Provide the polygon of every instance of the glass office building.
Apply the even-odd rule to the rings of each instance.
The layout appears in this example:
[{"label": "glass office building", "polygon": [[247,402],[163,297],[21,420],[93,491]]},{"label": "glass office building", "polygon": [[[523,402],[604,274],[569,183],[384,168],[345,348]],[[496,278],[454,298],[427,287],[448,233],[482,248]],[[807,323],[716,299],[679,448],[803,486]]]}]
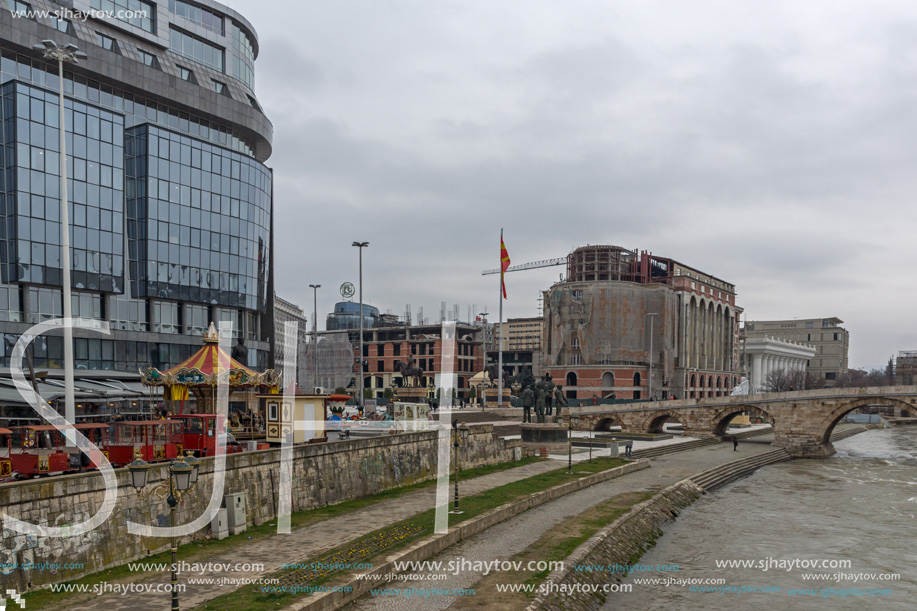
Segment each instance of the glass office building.
[{"label": "glass office building", "polygon": [[[259,48],[253,27],[242,15],[219,3],[175,0],[75,0],[71,2],[0,0],[0,197],[0,367],[8,367],[12,347],[29,325],[62,316],[60,152],[59,147],[58,66],[31,48],[43,40],[75,44],[89,56],[77,65],[64,64],[64,79],[73,315],[110,322],[111,335],[75,330],[74,349],[76,370],[124,378],[145,366],[172,367],[198,349],[209,322],[232,321],[236,338],[246,341],[249,367],[267,369],[273,328],[272,172],[265,164],[271,153],[272,127],[254,96],[254,64]],[[35,341],[33,358],[36,368],[62,369],[63,338],[51,335]],[[87,20],[75,13],[95,11]]]}]

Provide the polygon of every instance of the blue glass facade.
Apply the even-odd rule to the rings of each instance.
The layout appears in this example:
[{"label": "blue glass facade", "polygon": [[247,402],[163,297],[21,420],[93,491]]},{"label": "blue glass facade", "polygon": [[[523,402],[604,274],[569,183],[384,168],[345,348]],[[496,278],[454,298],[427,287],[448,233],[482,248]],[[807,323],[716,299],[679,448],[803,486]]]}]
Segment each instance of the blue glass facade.
[{"label": "blue glass facade", "polygon": [[[124,0],[75,0],[74,8],[139,6],[147,16],[138,21],[92,22],[92,27],[57,28],[52,18],[18,19],[13,25],[21,34],[11,38],[4,15],[0,15],[0,35],[0,367],[8,366],[13,343],[30,324],[62,316],[58,66],[31,49],[31,43],[51,38],[62,44],[73,42],[90,57],[77,66],[65,65],[63,76],[74,315],[109,321],[111,336],[74,337],[75,369],[132,372],[150,365],[163,369],[183,361],[201,346],[200,337],[209,322],[232,321],[235,337],[246,340],[249,367],[268,368],[271,342],[272,283],[271,254],[272,172],[263,162],[271,155],[271,128],[251,90],[258,41],[244,17],[226,7],[202,8],[190,2],[145,2],[135,3]],[[34,365],[39,368],[62,368],[62,338],[51,335],[34,343]],[[189,33],[190,49],[170,49],[171,31]],[[35,9],[54,9],[53,2],[34,0]],[[213,92],[212,80],[228,83],[221,94]],[[212,51],[199,56],[197,41]],[[181,70],[193,72],[193,78],[183,79]],[[109,49],[100,40],[114,41]]]},{"label": "blue glass facade", "polygon": [[127,217],[133,295],[259,309],[263,308],[267,287],[267,269],[270,222],[271,174],[263,165],[247,157],[154,126],[144,125],[129,130],[127,137]]},{"label": "blue glass facade", "polygon": [[[360,330],[360,304],[351,302],[339,302],[335,304],[334,312],[326,317],[326,330]],[[378,308],[363,303],[363,329],[373,328],[377,323],[380,317]]]},{"label": "blue glass facade", "polygon": [[[11,82],[1,87],[4,159],[0,192],[5,204],[0,208],[0,270],[2,283],[17,282],[61,286],[61,260],[59,114],[58,95],[18,82]],[[80,102],[65,100],[69,184],[72,284],[74,288],[120,293],[123,288],[124,249],[123,230],[123,116]]]}]

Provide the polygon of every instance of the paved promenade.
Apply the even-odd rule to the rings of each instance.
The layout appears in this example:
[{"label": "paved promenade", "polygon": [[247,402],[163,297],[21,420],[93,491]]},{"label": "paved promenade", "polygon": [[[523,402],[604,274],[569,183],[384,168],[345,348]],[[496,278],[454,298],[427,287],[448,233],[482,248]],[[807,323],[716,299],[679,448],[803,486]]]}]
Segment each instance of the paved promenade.
[{"label": "paved promenade", "polygon": [[[732,443],[722,443],[653,458],[651,468],[632,473],[560,498],[533,509],[474,536],[430,559],[447,563],[451,560],[488,561],[508,559],[529,547],[543,535],[563,522],[606,500],[623,493],[644,490],[658,490],[712,467],[743,458],[772,451],[774,447],[763,441],[770,441],[770,436],[762,436],[753,443],[740,442],[738,451],[733,451]],[[352,609],[381,611],[386,610],[434,611],[452,607],[456,609],[486,608],[487,592],[478,592],[476,596],[465,597],[443,596],[364,596],[347,608]],[[407,581],[401,582],[405,587],[450,589],[475,588],[483,574],[469,571],[456,575],[448,574],[446,579]],[[394,582],[387,587],[398,587],[402,584]]]},{"label": "paved promenade", "polygon": [[[228,552],[202,561],[222,564],[259,563],[264,564],[264,572],[210,572],[180,575],[179,582],[187,585],[187,590],[180,595],[182,609],[190,609],[211,599],[231,591],[230,586],[188,584],[187,579],[211,578],[254,579],[279,570],[287,563],[304,562],[354,539],[432,508],[435,504],[435,486],[427,489],[375,504],[366,508],[295,530],[290,535],[277,535],[259,541],[241,545]],[[165,594],[157,595],[161,601],[148,594],[111,594],[84,601],[73,607],[83,610],[126,611],[169,609],[169,597]],[[471,495],[562,467],[557,461],[544,461],[462,481],[462,495]],[[143,583],[169,583],[169,574],[161,574]]]}]

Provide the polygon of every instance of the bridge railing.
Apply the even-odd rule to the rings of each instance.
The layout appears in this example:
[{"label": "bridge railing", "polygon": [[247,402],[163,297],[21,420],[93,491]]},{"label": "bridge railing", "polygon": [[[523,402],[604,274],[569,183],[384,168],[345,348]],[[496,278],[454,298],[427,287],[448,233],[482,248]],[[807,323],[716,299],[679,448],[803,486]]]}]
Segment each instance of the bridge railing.
[{"label": "bridge railing", "polygon": [[674,409],[701,406],[732,405],[749,405],[779,401],[825,399],[852,399],[874,397],[917,397],[917,386],[882,386],[880,387],[845,388],[829,388],[808,390],[750,394],[738,396],[710,397],[655,401],[643,400],[622,400],[612,404],[607,404],[600,401],[598,405],[592,405],[591,400],[581,401],[578,406],[567,405],[577,413],[588,413],[592,411],[638,409]]}]

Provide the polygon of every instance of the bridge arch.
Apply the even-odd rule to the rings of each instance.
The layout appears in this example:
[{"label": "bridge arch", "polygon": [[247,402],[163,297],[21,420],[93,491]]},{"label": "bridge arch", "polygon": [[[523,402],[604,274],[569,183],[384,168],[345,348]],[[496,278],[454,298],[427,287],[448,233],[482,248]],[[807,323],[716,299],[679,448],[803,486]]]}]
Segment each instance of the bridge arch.
[{"label": "bridge arch", "polygon": [[624,432],[627,428],[622,419],[616,415],[608,415],[608,416],[596,421],[592,429],[594,432],[605,431],[609,431],[611,426],[616,426],[621,427],[621,431]]},{"label": "bridge arch", "polygon": [[655,433],[659,433],[663,432],[665,422],[670,418],[677,420],[683,426],[686,431],[688,427],[688,423],[685,419],[683,414],[673,411],[666,410],[661,412],[654,412],[641,423],[638,432]]},{"label": "bridge arch", "polygon": [[760,417],[769,422],[773,428],[774,422],[774,417],[766,411],[752,405],[731,405],[718,412],[712,417],[711,421],[714,427],[714,435],[721,438],[726,436],[729,422],[737,415],[748,412],[750,416],[755,416]]},{"label": "bridge arch", "polygon": [[879,396],[877,395],[858,398],[851,401],[836,408],[825,417],[819,428],[819,434],[821,443],[826,444],[830,441],[830,437],[836,426],[845,415],[858,408],[874,405],[890,405],[911,411],[917,410],[914,405],[900,399],[892,397]]}]

